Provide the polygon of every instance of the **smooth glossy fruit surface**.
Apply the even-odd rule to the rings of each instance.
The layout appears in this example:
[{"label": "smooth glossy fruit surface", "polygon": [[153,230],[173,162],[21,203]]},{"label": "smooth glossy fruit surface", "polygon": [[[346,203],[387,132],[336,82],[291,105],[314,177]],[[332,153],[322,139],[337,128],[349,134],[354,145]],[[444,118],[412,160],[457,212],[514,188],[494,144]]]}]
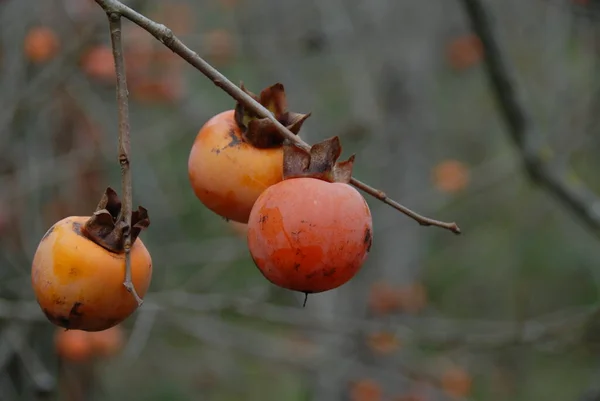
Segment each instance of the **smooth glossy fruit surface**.
[{"label": "smooth glossy fruit surface", "polygon": [[283,151],[281,147],[263,149],[257,148],[243,140],[241,130],[235,122],[233,110],[229,110],[212,117],[201,129],[198,133],[191,150],[188,161],[188,174],[190,182],[195,194],[205,206],[222,217],[242,223],[247,223],[250,212],[254,203],[260,194],[268,187],[282,180]]},{"label": "smooth glossy fruit surface", "polygon": [[328,182],[320,179],[300,177],[287,179],[268,188],[260,195],[251,212],[248,224],[248,246],[254,262],[265,277],[274,284],[287,289],[308,293],[315,293],[330,290],[342,285],[351,279],[359,270],[367,257],[372,241],[372,219],[368,205],[358,191],[346,183]]},{"label": "smooth glossy fruit surface", "polygon": [[[125,270],[125,253],[109,251],[84,235],[82,229],[90,217],[80,216],[72,216],[63,219],[54,224],[43,237],[37,249],[33,260],[31,277],[34,293],[41,308],[49,320],[60,327],[90,331],[98,331],[107,329],[123,321],[136,310],[138,306],[136,301],[123,285]],[[131,250],[132,281],[139,296],[143,298],[151,282],[152,270],[151,256],[139,237],[133,243]]]}]

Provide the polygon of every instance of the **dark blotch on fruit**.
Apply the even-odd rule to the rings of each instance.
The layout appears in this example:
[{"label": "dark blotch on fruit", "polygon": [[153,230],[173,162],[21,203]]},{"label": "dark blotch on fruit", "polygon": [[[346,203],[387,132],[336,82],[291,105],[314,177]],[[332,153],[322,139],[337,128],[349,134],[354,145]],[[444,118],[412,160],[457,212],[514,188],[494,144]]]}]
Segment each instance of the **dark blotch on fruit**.
[{"label": "dark blotch on fruit", "polygon": [[234,129],[232,128],[230,128],[228,132],[229,138],[230,136],[230,141],[227,146],[229,147],[233,147],[238,146],[241,142],[240,138],[236,135]]},{"label": "dark blotch on fruit", "polygon": [[372,234],[370,229],[368,227],[365,231],[363,242],[367,247],[367,252],[370,252],[371,247],[372,243]]},{"label": "dark blotch on fruit", "polygon": [[79,302],[75,302],[73,306],[70,311],[69,316],[72,317],[78,317],[82,316],[82,314],[79,310],[79,309],[82,305],[83,304]]},{"label": "dark blotch on fruit", "polygon": [[69,318],[62,316],[56,316],[51,313],[46,309],[44,307],[43,312],[48,319],[49,321],[58,326],[59,326],[69,330],[70,326]]},{"label": "dark blotch on fruit", "polygon": [[72,226],[73,230],[77,235],[81,236],[83,235],[81,229],[82,228],[81,224],[77,222],[73,222]]}]

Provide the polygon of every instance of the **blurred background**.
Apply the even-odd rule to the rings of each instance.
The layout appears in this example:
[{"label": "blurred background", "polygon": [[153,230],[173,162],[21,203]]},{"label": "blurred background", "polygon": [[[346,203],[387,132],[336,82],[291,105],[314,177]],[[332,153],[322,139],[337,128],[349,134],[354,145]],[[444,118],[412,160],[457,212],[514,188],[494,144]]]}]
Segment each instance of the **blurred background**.
[{"label": "blurred background", "polygon": [[[336,290],[310,296],[306,308],[302,308],[303,295],[282,290],[267,282],[254,266],[246,248],[244,226],[227,222],[205,209],[195,197],[187,179],[187,158],[197,131],[210,116],[233,107],[235,101],[132,22],[123,21],[130,100],[134,204],[148,208],[152,224],[141,236],[153,256],[154,276],[143,307],[102,339],[105,352],[90,355],[82,338],[63,338],[38,309],[30,284],[31,260],[41,237],[54,222],[70,215],[90,215],[107,185],[120,190],[114,74],[106,16],[92,0],[2,0],[0,8],[0,400],[288,401],[599,400],[599,230],[550,193],[544,182],[533,183],[523,169],[523,159],[514,145],[486,76],[481,42],[472,30],[462,1],[356,0],[299,1],[245,0],[139,0],[126,3],[149,17],[172,28],[175,34],[236,84],[241,81],[255,93],[276,82],[284,83],[292,111],[313,113],[300,133],[309,144],[339,134],[346,156],[356,152],[355,175],[422,214],[460,224],[463,235],[420,225],[368,196],[374,222],[374,243],[367,263],[351,282]],[[595,172],[600,166],[600,75],[600,8],[594,0],[483,0],[494,22],[493,30],[541,146],[540,157],[567,178],[560,183],[581,190],[600,191]],[[592,195],[579,199],[589,221],[600,214],[599,202]]]}]

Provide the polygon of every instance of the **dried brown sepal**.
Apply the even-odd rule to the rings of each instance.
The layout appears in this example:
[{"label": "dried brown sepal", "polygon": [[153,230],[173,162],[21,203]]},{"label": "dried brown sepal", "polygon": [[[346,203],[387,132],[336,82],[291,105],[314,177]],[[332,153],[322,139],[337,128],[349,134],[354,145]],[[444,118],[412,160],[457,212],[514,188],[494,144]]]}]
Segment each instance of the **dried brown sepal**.
[{"label": "dried brown sepal", "polygon": [[[272,148],[281,146],[284,142],[284,139],[271,121],[267,118],[262,118],[246,108],[244,105],[238,102],[236,105],[234,117],[237,124],[241,129],[244,140],[257,148]],[[287,101],[284,87],[281,83],[277,83],[261,91],[259,96],[246,89],[242,82],[239,87],[247,94],[270,111],[279,122],[296,135],[298,134],[305,120],[309,117],[311,113],[303,114],[287,111]]]},{"label": "dried brown sepal", "polygon": [[330,182],[349,183],[352,176],[352,171],[355,155],[351,155],[348,160],[340,162],[337,161],[341,154],[342,150],[341,144],[338,135],[311,146],[310,151],[305,150],[294,144],[288,143],[284,146],[284,154],[283,177],[285,179],[307,177],[319,179]]},{"label": "dried brown sepal", "polygon": [[[124,251],[125,235],[127,227],[126,223],[121,215],[122,204],[117,194],[112,188],[108,187],[105,191],[93,214],[88,220],[82,228],[82,233],[89,239],[111,252],[120,253]],[[138,206],[138,210],[131,213],[131,244],[133,244],[143,229],[149,228],[150,222],[148,213],[145,208]]]}]

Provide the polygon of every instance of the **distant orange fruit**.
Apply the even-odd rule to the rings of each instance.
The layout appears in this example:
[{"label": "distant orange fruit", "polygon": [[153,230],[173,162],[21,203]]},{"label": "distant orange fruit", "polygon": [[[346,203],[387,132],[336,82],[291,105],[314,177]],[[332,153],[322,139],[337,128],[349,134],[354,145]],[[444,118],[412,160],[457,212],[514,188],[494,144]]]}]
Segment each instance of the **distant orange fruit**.
[{"label": "distant orange fruit", "polygon": [[84,53],[81,60],[81,67],[86,74],[92,78],[107,83],[114,83],[116,79],[114,60],[111,47],[104,45],[95,45]]},{"label": "distant orange fruit", "polygon": [[41,63],[46,62],[53,58],[58,51],[60,46],[59,39],[52,29],[41,26],[30,29],[25,37],[24,46],[24,50],[26,55],[29,60],[35,63]]},{"label": "distant orange fruit", "polygon": [[59,328],[55,330],[54,342],[56,351],[59,356],[65,360],[78,363],[84,362],[90,359],[93,355],[93,351],[89,340],[88,333],[80,330],[67,330]]},{"label": "distant orange fruit", "polygon": [[455,397],[465,397],[471,392],[472,380],[471,376],[466,371],[460,367],[456,366],[445,371],[442,376],[441,382],[444,392],[449,395]]},{"label": "distant orange fruit", "polygon": [[383,392],[381,386],[377,381],[370,379],[362,379],[354,381],[352,384],[351,382],[350,395],[350,401],[382,401]]},{"label": "distant orange fruit", "polygon": [[398,289],[394,288],[388,282],[376,282],[370,287],[368,302],[370,310],[377,315],[384,315],[392,313],[399,310],[401,305],[401,295]]},{"label": "distant orange fruit", "polygon": [[368,336],[367,341],[369,346],[375,353],[380,354],[389,354],[395,351],[400,347],[400,343],[396,336],[392,333],[388,332],[376,332],[378,333],[373,333]]},{"label": "distant orange fruit", "polygon": [[432,179],[436,187],[443,192],[454,193],[462,190],[467,187],[470,180],[470,177],[468,169],[463,163],[457,160],[446,160],[435,166],[432,173]]},{"label": "distant orange fruit", "polygon": [[452,40],[447,46],[447,51],[446,56],[451,67],[457,70],[464,70],[477,64],[483,59],[483,46],[478,36],[474,34],[467,34]]},{"label": "distant orange fruit", "polygon": [[177,100],[180,94],[177,87],[168,82],[166,78],[138,77],[137,79],[131,80],[130,87],[131,98],[141,102],[147,103],[172,102]]}]

